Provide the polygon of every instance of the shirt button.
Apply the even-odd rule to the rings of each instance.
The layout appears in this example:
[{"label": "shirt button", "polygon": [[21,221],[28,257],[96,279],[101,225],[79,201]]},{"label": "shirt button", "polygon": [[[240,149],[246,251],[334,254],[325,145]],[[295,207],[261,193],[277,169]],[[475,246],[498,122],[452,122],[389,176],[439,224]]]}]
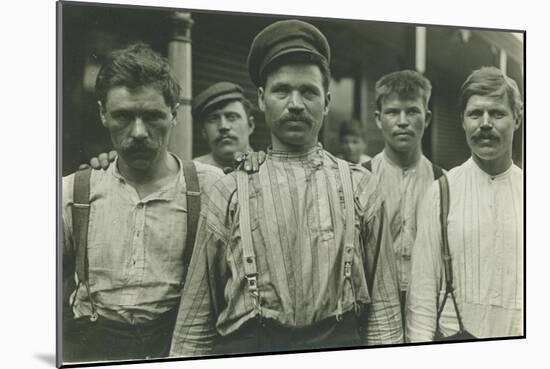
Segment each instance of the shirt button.
[{"label": "shirt button", "polygon": [[142,209],[143,207],[143,203],[139,203],[137,206],[138,209]]}]

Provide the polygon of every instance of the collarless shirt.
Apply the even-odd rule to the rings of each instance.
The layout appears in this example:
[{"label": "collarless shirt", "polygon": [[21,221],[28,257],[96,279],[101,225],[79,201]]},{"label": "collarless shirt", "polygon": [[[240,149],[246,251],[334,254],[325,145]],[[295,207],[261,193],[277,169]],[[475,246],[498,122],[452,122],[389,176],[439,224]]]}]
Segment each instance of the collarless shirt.
[{"label": "collarless shirt", "polygon": [[[183,262],[182,258],[187,236],[187,210],[186,185],[180,159],[176,157],[180,169],[172,181],[156,191],[141,199],[134,187],[127,183],[118,170],[116,161],[106,170],[93,170],[90,181],[90,212],[88,235],[89,286],[98,314],[110,320],[128,323],[144,323],[175,307],[179,300],[182,284]],[[62,207],[63,231],[63,250],[74,250],[72,226],[72,213],[74,173],[63,179]],[[81,285],[77,294],[73,293],[75,317],[90,315],[92,311],[86,288]],[[202,198],[215,180],[221,177],[209,166],[196,164]]]},{"label": "collarless shirt", "polygon": [[[523,334],[523,177],[521,169],[513,165],[505,172],[496,176],[487,175],[471,158],[462,165],[451,170],[448,174],[450,189],[450,207],[447,221],[449,246],[451,254],[455,294],[465,329],[478,338],[491,337],[518,336]],[[422,219],[413,251],[412,277],[408,300],[407,330],[410,341],[429,341],[433,339],[436,325],[436,298],[443,299],[445,287],[442,281],[440,203],[439,187],[435,182],[421,206],[420,215]],[[444,337],[458,332],[458,323],[452,301],[448,300],[440,320],[440,329]]]},{"label": "collarless shirt", "polygon": [[[262,318],[271,318],[286,327],[303,327],[354,309],[354,304],[369,304],[368,335],[370,344],[401,342],[402,338],[398,290],[391,241],[385,227],[378,233],[382,214],[378,183],[375,176],[360,166],[351,165],[356,217],[353,280],[354,290],[343,282],[343,267],[342,262],[344,226],[343,192],[336,159],[319,146],[304,154],[269,151],[265,162],[257,173],[250,175],[249,195],[252,241],[256,257]],[[233,172],[214,185],[201,214],[194,256],[182,300],[172,342],[171,356],[188,356],[209,354],[216,334],[226,335],[235,331],[245,322],[258,314],[244,279],[243,253],[238,218],[239,213],[236,177]],[[371,259],[380,237],[380,252],[371,294],[369,293],[365,275],[365,255]]]},{"label": "collarless shirt", "polygon": [[373,158],[371,163],[373,172],[379,177],[380,185],[388,214],[390,227],[394,248],[400,291],[407,291],[411,270],[410,262],[412,249],[416,235],[417,223],[417,207],[423,197],[434,181],[433,165],[423,154],[411,168],[404,169],[390,160],[384,150]]}]

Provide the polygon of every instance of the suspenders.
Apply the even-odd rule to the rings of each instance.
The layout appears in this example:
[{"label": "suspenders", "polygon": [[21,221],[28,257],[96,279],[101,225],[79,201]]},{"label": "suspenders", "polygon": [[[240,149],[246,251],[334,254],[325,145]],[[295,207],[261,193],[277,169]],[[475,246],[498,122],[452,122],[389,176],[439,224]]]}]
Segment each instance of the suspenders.
[{"label": "suspenders", "polygon": [[[76,171],[74,180],[73,195],[74,198],[72,210],[73,235],[76,252],[75,262],[76,266],[75,270],[77,275],[78,283],[76,287],[77,292],[82,283],[86,288],[92,311],[90,318],[92,322],[97,320],[98,316],[92,296],[90,291],[88,277],[88,261],[87,252],[88,230],[90,206],[90,188],[91,168]],[[190,260],[192,255],[200,211],[200,190],[196,167],[192,161],[182,161],[182,168],[186,183],[186,196],[188,212],[187,215],[187,234],[183,258],[183,270],[182,281],[184,284],[189,267]],[[72,303],[70,307],[74,306],[76,299],[76,292]]]},{"label": "suspenders", "polygon": [[[239,208],[239,226],[243,251],[243,263],[248,290],[254,302],[254,307],[261,318],[261,309],[258,285],[258,274],[255,254],[253,245],[250,222],[249,183],[249,175],[245,172],[241,170],[236,173],[237,181],[237,192]],[[352,269],[354,254],[355,203],[353,197],[353,192],[349,165],[345,161],[337,159],[338,167],[342,183],[344,197],[345,213],[343,263],[343,283],[350,283],[353,293],[355,293],[352,278]],[[337,320],[341,319],[342,300],[344,288],[338,302],[338,309]]]}]

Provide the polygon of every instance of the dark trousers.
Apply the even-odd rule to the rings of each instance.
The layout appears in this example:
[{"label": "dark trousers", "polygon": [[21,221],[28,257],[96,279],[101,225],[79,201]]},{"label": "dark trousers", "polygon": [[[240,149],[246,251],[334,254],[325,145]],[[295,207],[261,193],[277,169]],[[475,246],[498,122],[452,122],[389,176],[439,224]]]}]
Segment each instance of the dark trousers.
[{"label": "dark trousers", "polygon": [[213,350],[213,354],[227,354],[302,350],[357,346],[363,345],[360,337],[358,319],[353,313],[346,313],[339,322],[334,318],[329,318],[304,328],[294,328],[284,327],[273,320],[267,319],[260,320],[255,318],[248,321],[235,332],[226,336],[219,336]]},{"label": "dark trousers", "polygon": [[177,308],[150,322],[138,325],[120,323],[100,317],[97,321],[91,322],[88,316],[65,322],[63,342],[63,362],[76,362],[126,360],[134,360],[166,357],[168,356],[177,313]]}]

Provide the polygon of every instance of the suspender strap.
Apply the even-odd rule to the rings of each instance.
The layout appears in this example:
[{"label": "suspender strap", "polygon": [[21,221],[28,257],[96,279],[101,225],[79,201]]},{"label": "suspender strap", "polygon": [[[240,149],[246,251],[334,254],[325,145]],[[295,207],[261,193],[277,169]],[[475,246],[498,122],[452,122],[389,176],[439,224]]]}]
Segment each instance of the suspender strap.
[{"label": "suspender strap", "polygon": [[256,259],[252,241],[252,237],[250,221],[249,186],[249,176],[245,171],[239,170],[236,175],[237,179],[237,192],[239,208],[239,226],[243,251],[243,261],[245,276],[248,285],[248,289],[253,298],[256,309],[260,309],[259,300],[259,294],[257,280],[257,270]]},{"label": "suspender strap", "polygon": [[372,161],[370,160],[361,164],[363,165],[362,166],[371,172],[372,172]]},{"label": "suspender strap", "polygon": [[432,163],[432,169],[434,177],[434,180],[437,180],[444,174],[442,168]]},{"label": "suspender strap", "polygon": [[343,257],[344,261],[344,276],[346,279],[351,277],[351,270],[354,254],[354,232],[355,218],[353,194],[351,179],[351,175],[348,164],[342,160],[338,160],[338,166],[342,184],[344,198],[345,212],[344,239],[344,253]]},{"label": "suspender strap", "polygon": [[91,168],[76,171],[74,179],[72,216],[73,228],[73,235],[76,252],[76,272],[78,280],[78,284],[76,288],[75,298],[73,301],[73,306],[76,299],[76,294],[81,284],[85,285],[92,310],[92,314],[90,318],[92,322],[97,320],[98,316],[95,308],[95,304],[91,294],[88,279],[88,265],[87,248],[88,230],[90,207],[90,188]]},{"label": "suspender strap", "polygon": [[338,312],[335,318],[339,321],[341,319],[344,290],[347,281],[349,282],[352,290],[352,293],[355,294],[354,286],[352,278],[352,270],[355,244],[354,243],[355,215],[355,209],[353,196],[353,192],[350,169],[348,163],[342,160],[337,160],[339,172],[342,184],[342,188],[344,197],[345,214],[344,233],[344,245],[342,261],[343,261],[343,282],[341,294],[338,304]]},{"label": "suspender strap", "polygon": [[182,168],[186,184],[187,216],[187,235],[185,247],[183,255],[183,266],[184,266],[182,278],[182,282],[185,283],[186,278],[189,268],[190,262],[192,255],[195,241],[201,205],[200,198],[200,190],[197,172],[195,165],[192,161],[184,160],[186,161],[182,161]]},{"label": "suspender strap", "polygon": [[89,199],[90,193],[90,186],[91,168],[76,171],[74,178],[72,218],[73,228],[73,235],[76,252],[76,272],[79,282],[86,283],[88,279],[87,262],[87,243],[90,203]]},{"label": "suspender strap", "polygon": [[448,296],[450,293],[456,313],[460,331],[464,330],[463,324],[454,293],[453,280],[452,261],[448,242],[447,221],[449,212],[450,200],[450,195],[448,179],[446,175],[441,175],[438,181],[440,190],[440,195],[441,199],[440,204],[440,217],[442,241],[442,250],[441,248],[443,262],[446,288],[445,289],[445,295],[442,304],[438,310],[436,322],[436,333],[439,328],[439,319],[443,311]]}]

